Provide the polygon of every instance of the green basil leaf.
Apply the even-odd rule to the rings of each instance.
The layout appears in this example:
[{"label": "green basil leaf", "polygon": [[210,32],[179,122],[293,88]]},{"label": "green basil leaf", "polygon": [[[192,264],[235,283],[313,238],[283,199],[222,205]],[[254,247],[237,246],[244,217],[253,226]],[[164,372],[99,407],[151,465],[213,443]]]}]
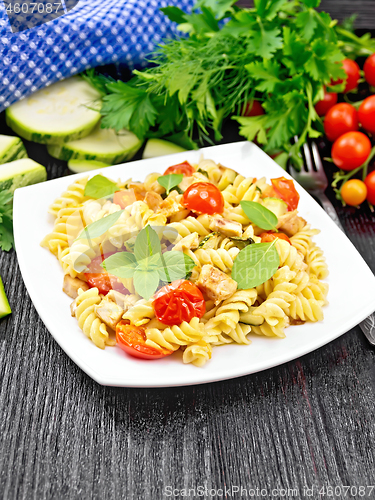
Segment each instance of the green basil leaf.
[{"label": "green basil leaf", "polygon": [[94,222],[86,227],[76,239],[95,239],[103,234],[117,221],[124,211],[120,210],[103,218],[99,220]]},{"label": "green basil leaf", "polygon": [[183,180],[183,174],[170,174],[168,175],[160,176],[157,180],[160,185],[166,189],[167,194]]},{"label": "green basil leaf", "polygon": [[272,277],[278,269],[280,262],[280,258],[275,245],[276,239],[272,243],[262,243],[249,245],[242,250],[237,256],[234,262],[231,276],[238,284],[238,288],[243,289],[249,289],[257,286],[263,283]]},{"label": "green basil leaf", "polygon": [[136,267],[136,261],[135,257],[132,253],[128,252],[120,252],[112,255],[103,261],[101,265],[107,272],[121,278],[132,278],[134,275]]},{"label": "green basil leaf", "polygon": [[180,279],[186,279],[189,274],[196,265],[192,258],[186,255],[180,251],[169,251],[171,252],[166,252],[162,255],[163,267],[158,268],[159,275],[161,280],[167,282],[171,282]]},{"label": "green basil leaf", "polygon": [[134,252],[137,262],[139,263],[143,260],[153,255],[157,254],[161,254],[161,247],[160,243],[159,238],[155,230],[151,226],[147,226],[141,230],[136,239],[134,248]]},{"label": "green basil leaf", "polygon": [[117,184],[111,181],[105,177],[99,174],[90,179],[87,183],[85,187],[84,195],[96,199],[103,198],[114,194],[119,188]]},{"label": "green basil leaf", "polygon": [[244,212],[251,222],[257,226],[262,229],[269,230],[275,229],[278,222],[277,216],[271,211],[259,203],[250,201],[241,201],[240,205]]},{"label": "green basil leaf", "polygon": [[160,268],[162,265],[161,257],[161,253],[157,254],[155,254],[147,257],[137,262],[137,270],[146,271],[152,271],[152,270]]},{"label": "green basil leaf", "polygon": [[157,288],[160,280],[159,278],[159,274],[157,270],[147,271],[136,270],[134,274],[134,286],[137,293],[141,296],[147,300],[153,295]]}]

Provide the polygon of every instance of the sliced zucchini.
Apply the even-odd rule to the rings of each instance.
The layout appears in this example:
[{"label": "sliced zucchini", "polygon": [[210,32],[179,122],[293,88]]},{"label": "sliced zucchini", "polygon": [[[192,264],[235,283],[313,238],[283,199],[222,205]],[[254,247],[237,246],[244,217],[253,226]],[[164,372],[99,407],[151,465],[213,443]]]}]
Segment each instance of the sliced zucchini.
[{"label": "sliced zucchini", "polygon": [[12,312],[6,295],[1,277],[0,278],[0,318],[1,318],[8,315]]},{"label": "sliced zucchini", "polygon": [[109,164],[98,161],[92,160],[88,160],[72,159],[68,161],[68,167],[72,172],[77,173],[85,173],[92,170],[104,168],[105,168],[111,165]]},{"label": "sliced zucchini", "polygon": [[157,157],[186,151],[187,150],[175,144],[165,140],[155,138],[153,139],[149,139],[146,144],[143,154],[142,158],[145,159]]},{"label": "sliced zucchini", "polygon": [[219,232],[213,232],[203,238],[199,244],[198,249],[212,249],[216,247],[217,240],[219,236]]},{"label": "sliced zucchini", "polygon": [[0,135],[0,164],[11,162],[23,158],[27,158],[27,153],[22,141],[19,137]]},{"label": "sliced zucchini", "polygon": [[34,161],[28,158],[27,158],[1,165],[0,166],[0,191],[7,189],[13,192],[17,188],[45,181],[47,179],[47,175],[45,167]]},{"label": "sliced zucchini", "polygon": [[254,315],[252,311],[255,308],[251,308],[248,312],[240,314],[240,322],[248,325],[255,326],[260,326],[264,321],[263,317],[258,315]]},{"label": "sliced zucchini", "polygon": [[6,111],[6,122],[19,135],[28,140],[45,144],[62,143],[85,137],[91,132],[100,119],[100,113],[88,108],[97,105],[100,94],[89,84],[79,77],[75,77],[53,84],[10,106]]},{"label": "sliced zucchini", "polygon": [[117,133],[112,129],[102,129],[99,123],[92,133],[83,139],[73,141],[63,144],[52,144],[48,146],[48,151],[50,155],[61,160],[68,161],[72,159],[89,160],[94,160],[113,165],[131,159],[141,147],[142,143],[135,134],[127,130],[122,130]]},{"label": "sliced zucchini", "polygon": [[222,191],[230,184],[232,184],[238,174],[234,170],[227,168],[224,171],[222,176],[218,184],[218,188]]},{"label": "sliced zucchini", "polygon": [[269,198],[265,198],[263,201],[263,205],[268,209],[274,213],[278,218],[288,212],[288,205],[282,200],[278,198],[270,197]]}]

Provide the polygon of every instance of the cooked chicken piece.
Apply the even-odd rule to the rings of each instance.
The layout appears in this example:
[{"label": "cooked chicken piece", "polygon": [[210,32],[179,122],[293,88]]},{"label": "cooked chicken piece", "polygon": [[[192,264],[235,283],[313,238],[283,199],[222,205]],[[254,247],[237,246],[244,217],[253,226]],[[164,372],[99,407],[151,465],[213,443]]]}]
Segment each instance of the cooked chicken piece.
[{"label": "cooked chicken piece", "polygon": [[184,208],[180,203],[180,195],[176,196],[168,196],[161,204],[157,212],[168,217],[170,217],[176,214],[181,210]]},{"label": "cooked chicken piece", "polygon": [[139,299],[140,298],[135,295],[131,295],[133,294],[126,295],[119,292],[115,290],[110,290],[107,296],[108,299],[114,302],[123,309],[124,313],[125,312],[129,309],[135,305],[135,304]]},{"label": "cooked chicken piece", "polygon": [[143,201],[145,197],[146,193],[146,190],[143,183],[137,182],[132,182],[128,184],[128,189],[133,189],[136,200],[140,200]]},{"label": "cooked chicken piece", "polygon": [[74,299],[78,296],[78,289],[81,289],[80,288],[84,291],[88,290],[89,288],[88,284],[84,281],[83,281],[78,278],[73,278],[69,275],[65,275],[64,277],[63,286],[63,291],[70,297]]},{"label": "cooked chicken piece", "polygon": [[298,232],[306,225],[306,221],[301,217],[297,215],[297,209],[286,213],[278,218],[278,223],[276,228],[281,230],[283,232],[288,236],[293,236]]},{"label": "cooked chicken piece", "polygon": [[159,207],[163,201],[162,197],[158,193],[152,192],[147,192],[144,201],[148,206],[149,208],[155,212]]},{"label": "cooked chicken piece", "polygon": [[193,249],[197,249],[199,245],[199,236],[197,232],[194,232],[182,238],[173,248],[173,250],[181,251],[186,250]]},{"label": "cooked chicken piece", "polygon": [[108,299],[109,298],[104,298],[99,304],[95,306],[95,312],[98,317],[108,326],[114,330],[116,329],[116,324],[121,320],[123,313],[124,315],[124,310],[118,305],[114,302]]},{"label": "cooked chicken piece", "polygon": [[210,229],[215,232],[219,232],[224,235],[230,237],[241,237],[242,233],[242,226],[240,223],[232,221],[225,219],[219,215],[215,215],[212,219],[209,226]]},{"label": "cooked chicken piece", "polygon": [[196,284],[202,292],[206,294],[207,298],[213,300],[217,304],[221,301],[230,297],[237,289],[237,283],[223,272],[211,265],[207,264],[202,267],[199,278]]}]

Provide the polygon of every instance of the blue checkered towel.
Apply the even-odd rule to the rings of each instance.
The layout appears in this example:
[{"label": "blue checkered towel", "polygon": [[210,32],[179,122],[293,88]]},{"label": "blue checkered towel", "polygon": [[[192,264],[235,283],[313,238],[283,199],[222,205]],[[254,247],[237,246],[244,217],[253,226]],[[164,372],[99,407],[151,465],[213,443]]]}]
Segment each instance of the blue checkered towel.
[{"label": "blue checkered towel", "polygon": [[[175,34],[176,28],[159,9],[168,5],[178,6],[187,12],[191,10],[195,0],[81,0],[68,12],[68,0],[61,2],[66,14],[60,15],[51,21],[30,29],[18,25],[15,13],[7,15],[6,6],[13,4],[13,0],[0,1],[0,112],[14,102],[43,87],[89,68],[110,63],[125,63],[131,68],[145,66],[145,58],[162,39]],[[30,18],[23,17],[23,23],[30,22]],[[46,4],[46,0],[32,0]],[[22,5],[22,0],[17,0]]]}]

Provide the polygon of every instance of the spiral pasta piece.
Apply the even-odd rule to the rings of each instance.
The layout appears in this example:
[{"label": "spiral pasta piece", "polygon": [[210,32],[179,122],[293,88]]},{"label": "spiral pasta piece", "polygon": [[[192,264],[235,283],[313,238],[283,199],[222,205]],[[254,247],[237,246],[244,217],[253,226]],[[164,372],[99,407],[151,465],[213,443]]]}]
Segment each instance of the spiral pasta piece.
[{"label": "spiral pasta piece", "polygon": [[56,256],[58,256],[58,252],[69,246],[71,243],[79,234],[84,228],[82,209],[80,208],[69,207],[59,210],[54,225],[53,231],[44,238],[41,243],[41,246],[47,248]]},{"label": "spiral pasta piece", "polygon": [[329,273],[325,258],[322,250],[314,243],[309,249],[306,255],[306,262],[308,266],[308,271],[313,274],[319,279],[325,279]]},{"label": "spiral pasta piece", "polygon": [[193,259],[201,266],[208,264],[215,266],[224,272],[230,272],[233,266],[235,259],[239,252],[239,248],[234,247],[229,250],[221,249],[214,250],[216,249],[199,249],[193,252],[195,257],[197,260]]},{"label": "spiral pasta piece", "polygon": [[95,312],[95,305],[100,304],[101,300],[99,296],[99,292],[97,288],[92,288],[84,292],[80,288],[78,291],[78,296],[76,300],[76,304],[75,315],[78,321],[78,325],[86,336],[91,339],[96,346],[102,349],[104,349],[106,345],[115,345],[110,339],[105,325],[97,316]]},{"label": "spiral pasta piece", "polygon": [[67,207],[77,207],[83,203],[89,197],[85,197],[84,192],[89,177],[87,177],[75,181],[73,184],[69,185],[67,190],[49,206],[48,212],[56,216],[61,209]]},{"label": "spiral pasta piece", "polygon": [[67,253],[63,256],[61,260],[65,269],[65,274],[69,274],[72,278],[76,277],[77,273],[83,273],[88,271],[88,267],[91,262],[99,253],[99,243],[97,240],[79,239],[74,242]]},{"label": "spiral pasta piece", "polygon": [[323,304],[319,301],[313,298],[307,298],[302,294],[304,293],[300,293],[295,296],[295,301],[291,304],[290,309],[290,317],[294,319],[298,319],[304,321],[312,321],[310,322],[322,321],[324,317],[322,309]]},{"label": "spiral pasta piece", "polygon": [[219,167],[213,160],[207,159],[203,159],[198,163],[197,167],[197,171],[201,170],[207,173],[208,175],[208,180],[217,185],[222,175],[222,173]]},{"label": "spiral pasta piece", "polygon": [[305,257],[309,249],[312,245],[312,237],[320,233],[320,230],[316,229],[311,229],[311,226],[307,223],[302,230],[298,232],[290,238],[292,245]]},{"label": "spiral pasta piece", "polygon": [[275,245],[280,257],[280,266],[287,266],[293,271],[297,271],[306,270],[307,266],[303,260],[303,256],[296,248],[291,245],[286,241],[281,239],[277,239]]},{"label": "spiral pasta piece", "polygon": [[166,349],[175,351],[181,346],[195,343],[199,341],[204,337],[205,333],[204,325],[200,322],[198,318],[194,317],[189,323],[184,321],[179,325],[174,325],[163,330],[160,330],[156,328],[146,328],[145,332],[147,337],[146,344],[152,347],[159,348],[161,347]]},{"label": "spiral pasta piece", "polygon": [[237,175],[233,183],[225,188],[222,192],[225,201],[232,205],[238,205],[241,201],[245,200],[250,201],[259,201],[261,192],[257,188],[256,179],[250,177],[246,178],[241,175]]},{"label": "spiral pasta piece", "polygon": [[269,337],[274,337],[285,338],[285,334],[284,330],[289,324],[289,320],[287,316],[285,316],[279,320],[276,325],[273,326],[266,322],[265,322],[259,326],[252,326],[251,328],[253,333]]},{"label": "spiral pasta piece", "polygon": [[199,236],[207,236],[210,231],[204,227],[204,225],[197,219],[191,216],[190,216],[185,219],[179,222],[175,222],[167,224],[166,228],[171,228],[175,230],[181,237],[185,237],[194,232],[198,233]]},{"label": "spiral pasta piece", "polygon": [[128,319],[132,324],[136,326],[140,326],[148,323],[151,319],[155,318],[155,314],[154,309],[152,305],[152,301],[147,301],[144,299],[139,299],[135,304],[132,308],[131,308],[123,315],[123,319]]},{"label": "spiral pasta piece", "polygon": [[194,344],[190,345],[184,350],[183,357],[183,363],[187,364],[191,363],[196,366],[199,367],[203,366],[211,357],[212,353],[212,349],[211,345],[203,341],[201,341]]}]

